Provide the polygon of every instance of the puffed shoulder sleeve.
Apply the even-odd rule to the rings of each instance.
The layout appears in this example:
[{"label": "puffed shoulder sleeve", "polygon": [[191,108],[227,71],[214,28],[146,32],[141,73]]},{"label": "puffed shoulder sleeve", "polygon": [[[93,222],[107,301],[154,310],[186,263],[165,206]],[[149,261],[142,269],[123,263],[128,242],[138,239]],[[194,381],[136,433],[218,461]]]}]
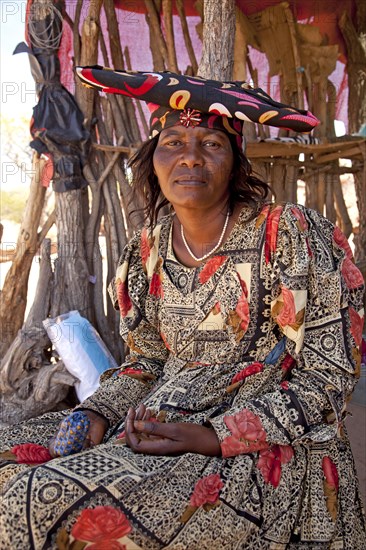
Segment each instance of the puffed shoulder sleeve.
[{"label": "puffed shoulder sleeve", "polygon": [[130,406],[135,407],[139,404],[161,376],[164,364],[168,355],[168,351],[160,335],[157,325],[146,319],[146,299],[150,290],[151,282],[149,274],[152,263],[159,263],[157,252],[159,232],[159,226],[155,231],[153,238],[148,236],[146,229],[137,233],[127,245],[120,259],[115,276],[108,289],[115,308],[119,310],[120,316],[120,334],[128,345],[129,353],[117,376],[111,377],[103,382],[100,387],[92,396],[82,403],[82,407],[90,409],[102,414],[113,424],[123,417]]},{"label": "puffed shoulder sleeve", "polygon": [[300,206],[289,204],[272,208],[266,220],[265,241],[263,252],[263,269],[270,306],[271,330],[278,334],[282,348],[272,364],[263,358],[263,371],[255,376],[265,381],[257,386],[267,390],[250,396],[250,380],[239,389],[231,410],[220,418],[213,419],[212,423],[221,441],[224,456],[246,451],[245,447],[236,443],[235,437],[243,426],[250,426],[248,452],[273,445],[286,446],[308,440],[323,441],[336,437],[344,416],[346,405],[359,375],[363,317],[364,280],[353,260],[352,253],[347,240],[340,230],[318,213]]}]

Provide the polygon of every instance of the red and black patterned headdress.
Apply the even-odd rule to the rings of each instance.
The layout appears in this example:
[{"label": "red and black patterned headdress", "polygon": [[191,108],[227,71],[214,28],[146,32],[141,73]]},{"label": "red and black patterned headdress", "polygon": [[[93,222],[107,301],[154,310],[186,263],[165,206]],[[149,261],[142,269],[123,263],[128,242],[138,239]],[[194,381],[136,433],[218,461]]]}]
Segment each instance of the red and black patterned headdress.
[{"label": "red and black patterned headdress", "polygon": [[91,67],[77,67],[75,71],[84,84],[108,93],[121,94],[132,98],[146,101],[151,112],[150,125],[151,136],[154,136],[165,128],[178,124],[186,126],[202,126],[217,129],[236,136],[239,146],[242,140],[242,127],[245,121],[250,121],[288,129],[298,132],[309,132],[320,123],[309,111],[300,110],[275,101],[261,89],[254,89],[244,82],[223,82],[165,72],[134,72],[114,70],[97,66]]}]

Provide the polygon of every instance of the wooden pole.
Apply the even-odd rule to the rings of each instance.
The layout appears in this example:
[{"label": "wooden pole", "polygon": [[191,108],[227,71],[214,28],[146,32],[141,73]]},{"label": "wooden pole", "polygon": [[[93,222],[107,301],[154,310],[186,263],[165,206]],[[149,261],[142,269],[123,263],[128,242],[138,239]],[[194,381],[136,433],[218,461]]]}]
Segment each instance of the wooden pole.
[{"label": "wooden pole", "polygon": [[176,5],[178,13],[180,18],[185,45],[187,50],[194,75],[196,75],[198,70],[198,65],[192,43],[187,22],[185,13],[183,0],[176,0]]},{"label": "wooden pole", "polygon": [[157,43],[161,56],[164,62],[168,67],[168,58],[169,58],[166,44],[161,30],[158,13],[155,4],[152,0],[145,0],[145,4],[149,20],[150,28],[151,28],[153,41]]},{"label": "wooden pole", "polygon": [[[115,69],[125,69],[125,62],[122,49],[117,17],[113,0],[104,0],[104,8],[106,15],[112,62]],[[141,140],[140,130],[136,119],[136,115],[134,105],[130,98],[125,98],[117,94],[116,101],[121,111],[124,115],[123,117],[127,131],[126,139],[128,135],[128,141],[133,143]]]},{"label": "wooden pole", "polygon": [[298,47],[298,43],[296,33],[295,23],[291,9],[284,2],[284,10],[287,23],[288,24],[291,41],[293,54],[295,63],[296,84],[297,96],[297,106],[300,110],[304,108],[303,93],[302,76],[302,72],[300,72],[301,62]]},{"label": "wooden pole", "polygon": [[176,53],[175,47],[174,36],[173,24],[172,7],[172,0],[162,0],[163,18],[164,22],[166,37],[166,44],[168,59],[168,70],[172,72],[178,73],[179,72]]},{"label": "wooden pole", "polygon": [[235,17],[235,0],[205,0],[204,5],[203,44],[202,57],[199,65],[198,74],[203,77],[219,80],[230,80],[232,76],[234,57]]},{"label": "wooden pole", "polygon": [[55,193],[55,199],[58,251],[58,257],[55,263],[55,281],[52,295],[51,312],[51,318],[72,310],[78,310],[83,317],[92,319],[92,311],[89,299],[89,272],[85,257],[83,222],[81,199],[81,189],[60,193]]},{"label": "wooden pole", "polygon": [[38,229],[43,208],[46,190],[41,184],[41,175],[46,162],[34,153],[33,158],[33,175],[30,186],[28,199],[25,208],[16,245],[16,252],[11,266],[5,278],[3,288],[0,294],[0,357],[4,354],[23,324],[25,311],[27,302],[28,280],[31,267],[38,243]]},{"label": "wooden pole", "polygon": [[[81,40],[80,65],[84,66],[97,64],[98,60],[98,50],[99,20],[100,12],[103,0],[90,0],[90,2],[88,14],[83,23]],[[84,115],[85,119],[84,124],[87,129],[90,129],[92,119],[93,115],[94,105],[95,90],[85,87],[77,78],[75,97]]]},{"label": "wooden pole", "polygon": [[78,0],[77,2],[73,27],[73,37],[74,57],[74,61],[75,65],[79,65],[80,63],[81,42],[81,38],[79,32],[79,26],[82,6],[83,4],[83,0]]}]

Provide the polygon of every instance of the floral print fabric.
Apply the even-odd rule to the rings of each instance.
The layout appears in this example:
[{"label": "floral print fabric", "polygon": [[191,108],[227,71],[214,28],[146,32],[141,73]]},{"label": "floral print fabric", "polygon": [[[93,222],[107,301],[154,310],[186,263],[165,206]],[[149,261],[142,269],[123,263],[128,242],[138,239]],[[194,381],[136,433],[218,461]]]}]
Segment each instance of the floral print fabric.
[{"label": "floral print fabric", "polygon": [[[253,218],[251,210],[244,207],[230,236],[217,255],[195,270],[177,263],[171,244],[171,217],[164,218],[151,236],[144,231],[133,238],[122,257],[111,292],[114,304],[121,312],[121,334],[130,347],[130,356],[117,375],[105,379],[100,389],[81,405],[104,414],[111,426],[102,445],[81,453],[31,467],[17,462],[11,448],[26,443],[44,445],[67,412],[49,414],[1,432],[1,456],[0,483],[3,487],[0,548],[71,548],[75,542],[99,549],[103,536],[110,548],[176,549],[249,548],[256,550],[307,548],[362,550],[366,544],[364,519],[350,447],[343,424],[346,404],[356,381],[360,358],[358,347],[362,317],[362,282],[354,267],[352,278],[344,276],[344,261],[354,263],[343,237],[333,225],[315,212],[291,204],[266,206]],[[142,402],[152,409],[157,422],[195,422],[213,427],[221,443],[222,457],[208,457],[190,453],[176,457],[136,456],[124,443],[124,419],[128,408]]]}]

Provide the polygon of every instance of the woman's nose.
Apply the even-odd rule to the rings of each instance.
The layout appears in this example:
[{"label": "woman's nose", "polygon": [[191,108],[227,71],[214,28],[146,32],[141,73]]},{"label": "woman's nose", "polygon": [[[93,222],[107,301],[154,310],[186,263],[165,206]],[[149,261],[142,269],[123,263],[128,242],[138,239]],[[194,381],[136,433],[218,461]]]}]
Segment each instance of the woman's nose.
[{"label": "woman's nose", "polygon": [[197,143],[193,142],[189,142],[191,143],[186,143],[182,152],[181,161],[181,165],[188,166],[186,167],[202,166],[204,162],[200,148]]}]

